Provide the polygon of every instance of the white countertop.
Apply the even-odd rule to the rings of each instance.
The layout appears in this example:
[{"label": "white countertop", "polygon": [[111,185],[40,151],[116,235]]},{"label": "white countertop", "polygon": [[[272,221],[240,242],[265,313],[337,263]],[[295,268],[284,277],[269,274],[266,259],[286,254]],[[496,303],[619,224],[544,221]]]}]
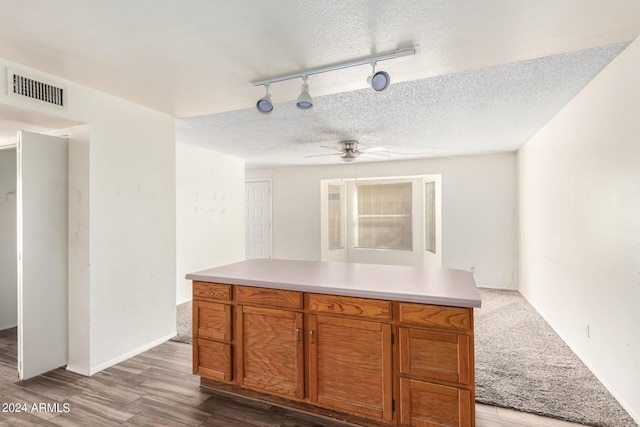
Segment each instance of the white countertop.
[{"label": "white countertop", "polygon": [[372,264],[302,261],[271,259],[254,259],[187,274],[186,279],[199,281],[273,288],[278,289],[348,296],[463,307],[481,307],[481,299],[471,272],[460,270]]}]

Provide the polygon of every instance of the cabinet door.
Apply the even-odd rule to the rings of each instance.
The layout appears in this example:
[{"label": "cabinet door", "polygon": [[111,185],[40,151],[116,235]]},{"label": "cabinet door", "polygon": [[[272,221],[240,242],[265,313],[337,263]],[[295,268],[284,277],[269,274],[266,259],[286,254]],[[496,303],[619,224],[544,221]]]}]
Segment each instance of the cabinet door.
[{"label": "cabinet door", "polygon": [[290,311],[246,306],[238,306],[238,322],[240,326],[239,337],[239,351],[241,355],[238,372],[241,384],[247,387],[283,396],[300,398],[304,398],[304,349],[302,340],[303,332],[303,313]]},{"label": "cabinet door", "polygon": [[470,349],[469,336],[457,334],[431,331],[400,327],[399,331],[400,363],[400,373],[419,379],[434,379],[453,382],[461,384],[470,384]]},{"label": "cabinet door", "polygon": [[227,343],[223,343],[199,338],[194,340],[193,350],[193,361],[194,373],[210,379],[232,381],[232,358],[231,345]]},{"label": "cabinet door", "polygon": [[400,416],[402,425],[421,427],[472,427],[474,424],[471,413],[471,393],[467,390],[409,379],[400,378]]},{"label": "cabinet door", "polygon": [[227,341],[231,341],[231,306],[227,304],[216,303],[204,301],[199,301],[195,300],[193,303],[193,334],[200,337],[209,338],[217,340]]},{"label": "cabinet door", "polygon": [[371,419],[392,420],[392,359],[391,325],[368,321],[355,320],[319,315],[309,315],[310,384],[309,389],[311,401],[333,409],[366,417]]}]

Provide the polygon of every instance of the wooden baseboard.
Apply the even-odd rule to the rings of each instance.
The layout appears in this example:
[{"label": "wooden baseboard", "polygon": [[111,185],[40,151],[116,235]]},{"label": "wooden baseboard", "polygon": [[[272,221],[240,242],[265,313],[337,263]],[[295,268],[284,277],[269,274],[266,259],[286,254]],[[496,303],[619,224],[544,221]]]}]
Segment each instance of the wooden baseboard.
[{"label": "wooden baseboard", "polygon": [[208,392],[217,393],[238,397],[258,402],[274,405],[282,408],[299,412],[303,414],[325,419],[334,422],[342,423],[347,426],[362,427],[360,426],[375,427],[387,427],[391,424],[381,423],[347,414],[339,413],[332,410],[316,406],[312,404],[301,401],[290,400],[276,396],[263,393],[232,384],[224,383],[211,380],[205,378],[201,378],[201,387]]}]

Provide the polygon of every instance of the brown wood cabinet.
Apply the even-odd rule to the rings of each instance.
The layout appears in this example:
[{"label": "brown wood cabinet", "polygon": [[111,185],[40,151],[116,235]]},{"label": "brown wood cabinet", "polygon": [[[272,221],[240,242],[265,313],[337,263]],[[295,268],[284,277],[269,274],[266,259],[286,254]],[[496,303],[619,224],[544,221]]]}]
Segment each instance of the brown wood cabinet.
[{"label": "brown wood cabinet", "polygon": [[194,374],[217,380],[230,381],[233,379],[232,372],[232,348],[231,344],[198,338],[194,337],[193,354],[193,362]]},{"label": "brown wood cabinet", "polygon": [[200,337],[229,342],[231,339],[231,312],[232,306],[228,304],[224,304],[205,301],[193,300],[193,318],[194,334]]},{"label": "brown wood cabinet", "polygon": [[237,285],[197,282],[194,286],[193,319],[193,372],[206,380],[206,386],[233,387],[233,391],[248,394],[258,392],[265,398],[303,408],[341,417],[369,425],[396,425],[438,427],[475,427],[473,329],[473,309],[311,293]]},{"label": "brown wood cabinet", "polygon": [[391,324],[311,314],[309,318],[309,351],[310,355],[309,396],[311,401],[336,410],[381,420],[392,420],[392,330]]},{"label": "brown wood cabinet", "polygon": [[425,427],[475,427],[475,404],[473,330],[473,310],[469,308],[449,307],[425,304],[399,303],[398,309],[400,400],[400,420],[402,425]]},{"label": "brown wood cabinet", "polygon": [[402,425],[422,427],[458,426],[463,427],[470,427],[475,425],[475,417],[472,418],[471,409],[472,405],[471,394],[469,390],[400,377],[401,421]]},{"label": "brown wood cabinet", "polygon": [[303,314],[293,311],[240,305],[237,310],[238,314],[239,335],[238,344],[238,379],[241,384],[247,387],[283,396],[304,398],[304,355],[302,338],[303,330]]}]

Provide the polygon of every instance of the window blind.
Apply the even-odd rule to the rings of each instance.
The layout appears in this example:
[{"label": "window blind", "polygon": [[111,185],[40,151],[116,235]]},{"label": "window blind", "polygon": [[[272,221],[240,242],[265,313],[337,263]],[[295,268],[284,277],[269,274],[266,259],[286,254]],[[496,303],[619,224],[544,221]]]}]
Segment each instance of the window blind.
[{"label": "window blind", "polygon": [[396,182],[394,183],[380,183],[376,184],[362,183],[356,185],[357,197],[357,209],[356,246],[360,248],[381,249],[412,250],[413,246],[412,235],[412,182]]}]

